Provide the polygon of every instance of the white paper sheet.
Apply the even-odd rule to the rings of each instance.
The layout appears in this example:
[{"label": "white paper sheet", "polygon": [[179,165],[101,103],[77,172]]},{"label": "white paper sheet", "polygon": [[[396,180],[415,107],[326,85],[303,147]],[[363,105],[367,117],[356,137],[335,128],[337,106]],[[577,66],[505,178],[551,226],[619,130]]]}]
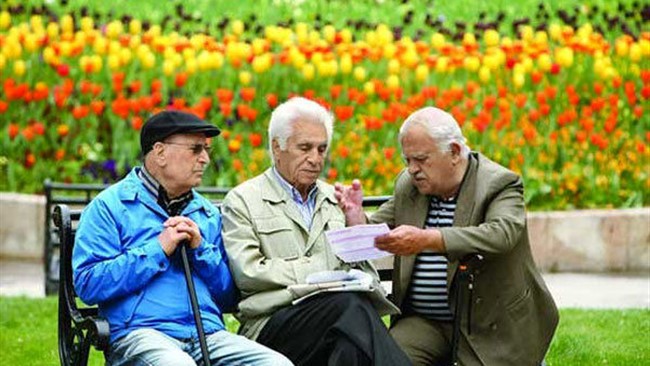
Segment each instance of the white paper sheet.
[{"label": "white paper sheet", "polygon": [[389,227],[385,224],[363,225],[358,225],[341,229],[327,231],[325,234],[335,254],[344,261],[348,263],[380,258],[392,255],[391,253],[379,250],[374,245],[374,238],[378,236],[389,232]]}]

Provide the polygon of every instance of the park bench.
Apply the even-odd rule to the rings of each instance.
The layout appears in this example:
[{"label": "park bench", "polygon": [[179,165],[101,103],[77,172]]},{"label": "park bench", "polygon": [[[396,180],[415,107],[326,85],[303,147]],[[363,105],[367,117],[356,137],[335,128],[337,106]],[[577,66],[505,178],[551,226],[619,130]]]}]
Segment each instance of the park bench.
[{"label": "park bench", "polygon": [[[74,288],[72,274],[72,254],[76,229],[83,207],[93,199],[106,185],[71,184],[46,182],[47,201],[46,226],[46,258],[55,262],[58,269],[58,275],[49,279],[51,286],[50,291],[56,286],[59,298],[58,319],[58,346],[61,365],[87,365],[91,344],[97,351],[106,352],[109,345],[110,333],[107,321],[98,316],[98,308],[94,306],[86,306],[79,301]],[[218,207],[222,198],[228,189],[213,187],[201,187],[198,191],[209,196]],[[377,207],[388,200],[389,196],[377,196],[364,198],[364,207]],[[390,280],[392,273],[392,263],[386,262],[378,271],[383,282]],[[51,192],[58,191],[69,192],[69,195],[56,195]],[[52,270],[47,265],[45,270]]]},{"label": "park bench", "polygon": [[[76,228],[84,205],[91,201],[96,194],[106,187],[101,185],[76,185],[48,182],[52,190],[58,189],[78,194],[70,196],[56,196],[49,194],[48,197],[54,197],[52,202],[48,202],[47,223],[54,226],[45,225],[51,236],[52,241],[56,240],[59,253],[57,286],[58,290],[58,346],[61,365],[87,365],[91,345],[97,350],[106,353],[109,347],[110,333],[108,322],[98,316],[98,308],[94,306],[88,306],[79,301],[74,289],[72,273],[72,255]],[[467,262],[461,263],[459,277],[461,286],[471,285],[470,275],[473,270],[468,263],[481,257],[477,255],[469,258]],[[376,263],[381,281],[388,281],[392,280],[392,260],[385,260]],[[228,189],[213,187],[202,187],[199,191],[212,197],[212,202],[219,207],[221,200],[217,196],[222,198]],[[363,206],[369,209],[376,208],[388,200],[391,196],[373,196],[364,198]],[[460,320],[458,316],[454,327],[459,330]],[[72,209],[69,204],[77,206]],[[457,305],[462,302],[459,298]],[[55,199],[59,203],[52,203]]]}]

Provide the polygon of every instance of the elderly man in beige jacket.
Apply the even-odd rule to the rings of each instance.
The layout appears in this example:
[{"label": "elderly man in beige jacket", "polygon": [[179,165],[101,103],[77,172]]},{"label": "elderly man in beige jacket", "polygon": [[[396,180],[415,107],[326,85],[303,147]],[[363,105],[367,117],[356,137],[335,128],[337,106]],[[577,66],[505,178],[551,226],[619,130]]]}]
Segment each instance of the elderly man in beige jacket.
[{"label": "elderly man in beige jacket", "polygon": [[[409,360],[390,336],[380,317],[380,313],[396,312],[396,308],[386,298],[375,270],[369,262],[345,263],[335,256],[325,237],[326,230],[345,228],[345,218],[335,199],[333,186],[319,180],[332,134],[333,117],[327,110],[315,102],[302,98],[293,98],[276,108],[271,117],[268,137],[274,164],[266,172],[236,187],[228,193],[223,203],[223,237],[233,276],[242,294],[237,317],[241,323],[240,333],[284,354],[297,365],[409,365]],[[374,279],[374,292],[325,292],[296,303],[292,303],[301,295],[292,290],[297,285],[304,284],[308,275],[327,270],[348,270],[353,267],[371,275]]]}]

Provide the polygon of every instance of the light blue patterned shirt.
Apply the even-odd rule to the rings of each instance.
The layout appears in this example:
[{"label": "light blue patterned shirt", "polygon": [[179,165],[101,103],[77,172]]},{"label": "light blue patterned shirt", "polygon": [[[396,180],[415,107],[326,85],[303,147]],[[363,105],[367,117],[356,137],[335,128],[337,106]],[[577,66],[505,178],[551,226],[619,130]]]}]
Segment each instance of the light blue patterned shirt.
[{"label": "light blue patterned shirt", "polygon": [[318,189],[316,184],[314,184],[307,195],[307,199],[303,201],[301,193],[281,176],[275,167],[272,168],[279,183],[289,194],[299,211],[308,229],[311,228],[316,202],[316,197]]}]

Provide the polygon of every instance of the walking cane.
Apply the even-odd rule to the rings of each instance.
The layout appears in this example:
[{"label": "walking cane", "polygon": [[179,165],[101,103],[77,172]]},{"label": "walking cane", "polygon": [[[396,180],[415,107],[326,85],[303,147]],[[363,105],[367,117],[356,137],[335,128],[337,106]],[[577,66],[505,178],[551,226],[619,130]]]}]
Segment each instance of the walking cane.
[{"label": "walking cane", "polygon": [[193,313],[199,338],[200,346],[203,358],[203,366],[210,366],[210,360],[204,331],[197,297],[192,276],[189,262],[187,254],[187,247],[189,243],[186,239],[181,246],[181,254],[185,276],[191,303]]},{"label": "walking cane", "polygon": [[452,366],[458,366],[458,353],[461,331],[461,315],[464,301],[463,290],[467,286],[469,297],[467,303],[467,330],[468,336],[471,332],[471,315],[473,284],[473,272],[476,266],[483,260],[483,256],[479,254],[472,254],[462,259],[458,266],[456,291],[455,296],[454,317],[454,321],[452,333]]}]

